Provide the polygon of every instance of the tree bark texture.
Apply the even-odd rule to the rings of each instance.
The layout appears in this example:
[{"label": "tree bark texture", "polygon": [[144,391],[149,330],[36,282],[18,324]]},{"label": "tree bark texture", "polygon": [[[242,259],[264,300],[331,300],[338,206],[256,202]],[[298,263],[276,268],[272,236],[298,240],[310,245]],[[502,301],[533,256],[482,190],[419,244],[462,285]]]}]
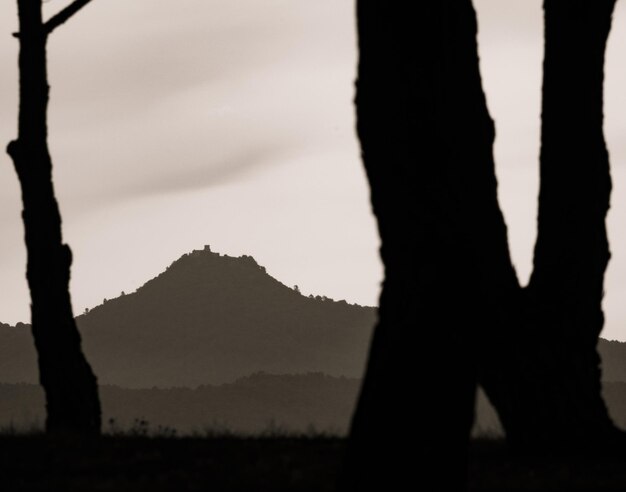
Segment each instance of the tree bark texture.
[{"label": "tree bark texture", "polygon": [[28,260],[27,279],[31,294],[32,330],[37,351],[41,384],[45,390],[47,414],[46,429],[50,432],[75,432],[95,434],[100,433],[101,415],[96,379],[81,349],[81,339],[74,320],[69,291],[70,269],[72,257],[70,248],[62,241],[60,211],[55,197],[52,176],[52,164],[47,143],[47,112],[49,88],[47,78],[46,43],[48,38],[42,23],[41,0],[18,0],[20,31],[18,35],[20,46],[19,60],[20,82],[20,96],[18,138],[10,143],[7,150],[13,160],[22,190],[24,226]]}]

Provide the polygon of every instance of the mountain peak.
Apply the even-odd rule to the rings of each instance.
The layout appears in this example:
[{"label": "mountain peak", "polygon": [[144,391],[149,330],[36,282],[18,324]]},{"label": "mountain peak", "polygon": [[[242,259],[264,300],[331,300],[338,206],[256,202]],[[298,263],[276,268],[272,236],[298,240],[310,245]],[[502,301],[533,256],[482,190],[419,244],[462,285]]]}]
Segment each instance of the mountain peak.
[{"label": "mountain peak", "polygon": [[136,291],[105,302],[77,318],[83,337],[85,350],[102,382],[132,387],[171,386],[192,386],[230,382],[258,371],[283,374],[292,373],[325,372],[337,376],[359,377],[363,369],[372,327],[376,317],[374,309],[357,306],[323,297],[304,296],[295,288],[290,288],[271,276],[253,257],[246,255],[236,257],[220,254],[206,247],[183,255],[172,263],[161,273],[141,286]]},{"label": "mountain peak", "polygon": [[[172,299],[176,303],[189,303],[197,304],[200,296],[205,297],[207,309],[222,309],[215,303],[211,306],[210,299],[220,299],[220,303],[233,300],[246,305],[265,303],[290,305],[290,309],[297,307],[304,303],[324,302],[330,305],[335,304],[357,308],[362,308],[356,304],[350,304],[343,300],[336,301],[325,296],[302,295],[297,286],[289,287],[267,273],[266,268],[258,264],[252,256],[244,255],[237,257],[212,251],[209,245],[205,245],[203,249],[195,250],[185,254],[174,261],[161,273],[149,280],[132,293],[128,294],[123,293],[117,298],[104,300],[102,304],[87,310],[79,318],[94,314],[104,308],[109,309],[118,303],[136,303],[137,297],[144,299],[151,296],[153,302],[163,303],[170,308]],[[374,308],[364,307],[369,310]]]},{"label": "mountain peak", "polygon": [[[304,296],[271,276],[249,255],[234,257],[214,252],[207,246],[179,257],[161,273],[133,292],[108,301],[77,318],[85,351],[101,383],[129,387],[196,387],[201,385],[229,383],[254,373],[301,374],[322,372],[334,376],[360,377],[364,368],[372,328],[376,320],[376,310],[322,297]],[[0,324],[0,382],[37,382],[36,356],[30,331],[21,324],[16,328]],[[603,374],[605,381],[626,381],[625,344],[600,340],[599,349],[604,361]]]}]

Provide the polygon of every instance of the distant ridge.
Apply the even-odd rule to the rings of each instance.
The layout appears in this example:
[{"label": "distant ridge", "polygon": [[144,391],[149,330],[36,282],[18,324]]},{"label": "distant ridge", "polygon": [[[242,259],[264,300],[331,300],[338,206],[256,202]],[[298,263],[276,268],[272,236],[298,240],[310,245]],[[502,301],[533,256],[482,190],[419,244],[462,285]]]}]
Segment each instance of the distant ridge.
[{"label": "distant ridge", "polygon": [[[232,257],[213,252],[207,246],[202,250],[196,250],[177,259],[162,273],[131,293],[105,302],[77,318],[85,351],[101,383],[133,388],[168,387],[190,387],[231,382],[259,371],[280,374],[322,372],[334,376],[361,377],[370,336],[376,317],[375,309],[319,297],[306,297],[273,278],[250,256]],[[3,324],[0,328],[0,383],[37,382],[35,351],[26,324],[15,328]]]},{"label": "distant ridge", "polygon": [[[103,431],[110,431],[130,429],[156,431],[160,428],[175,429],[180,434],[210,430],[216,431],[225,430],[241,433],[260,433],[271,429],[304,432],[314,428],[318,431],[331,431],[342,435],[346,433],[360,384],[360,379],[336,378],[321,374],[285,375],[280,376],[258,373],[225,385],[204,385],[195,389],[183,388],[161,389],[128,389],[106,385],[100,387],[103,415]],[[0,430],[13,426],[18,429],[41,428],[45,418],[44,394],[41,386],[30,384],[0,384]],[[136,420],[143,420],[148,427],[138,426]]]},{"label": "distant ridge", "polygon": [[[300,374],[320,372],[334,376],[361,378],[376,313],[375,308],[358,306],[321,297],[306,297],[276,280],[250,256],[232,257],[213,252],[207,246],[183,256],[134,292],[105,302],[77,318],[86,352],[102,384],[133,388],[197,387],[201,385],[228,383],[260,371],[276,374]],[[28,325],[20,324],[16,327],[0,323],[0,383],[37,383],[36,357]],[[603,381],[626,382],[626,343],[600,340],[598,349],[603,360]],[[442,355],[445,359],[445,347],[441,347]]]},{"label": "distant ridge", "polygon": [[[231,383],[220,385],[204,385],[195,389],[177,388],[130,389],[106,385],[100,387],[103,415],[104,431],[128,430],[134,428],[139,432],[175,429],[179,435],[210,430],[218,432],[226,430],[238,433],[258,434],[272,430],[298,432],[323,431],[346,435],[362,380],[351,378],[338,378],[316,373],[296,375],[276,375],[257,373]],[[0,430],[11,428],[26,430],[35,427],[41,429],[45,418],[44,394],[41,387],[33,384],[0,384]],[[502,435],[502,429],[495,411],[481,390],[478,394],[474,435]],[[610,414],[619,427],[626,428],[626,383],[614,383],[606,382],[603,391]],[[427,421],[418,425],[431,425]],[[138,421],[146,422],[137,426]]]}]

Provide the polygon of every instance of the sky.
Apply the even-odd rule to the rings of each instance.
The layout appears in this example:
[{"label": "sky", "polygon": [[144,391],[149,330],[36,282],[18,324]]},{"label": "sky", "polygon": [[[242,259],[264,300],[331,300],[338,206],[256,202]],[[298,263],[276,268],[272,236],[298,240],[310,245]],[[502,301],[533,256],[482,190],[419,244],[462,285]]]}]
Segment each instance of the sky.
[{"label": "sky", "polygon": [[[304,292],[375,306],[383,273],[378,254],[379,243],[354,129],[353,90],[357,58],[353,0],[178,0],[95,0],[52,35],[49,45],[51,95],[49,129],[55,184],[64,222],[64,237],[74,251],[71,288],[76,314],[122,292],[132,292],[184,253],[210,245],[214,251],[234,256],[250,254],[277,279]],[[488,104],[497,126],[496,154],[500,204],[507,220],[512,259],[524,284],[530,273],[535,232],[539,142],[542,45],[541,0],[474,0],[479,17],[481,66]],[[605,131],[612,160],[614,188],[609,224],[612,258],[605,285],[606,338],[626,340],[626,137],[626,7],[619,2],[608,49],[605,113]],[[0,321],[12,323],[29,319],[19,185],[9,157],[0,152]],[[17,41],[9,35],[17,29],[15,1],[0,0],[0,144],[15,138],[17,113]],[[47,17],[70,2],[66,0],[50,0],[44,4]]]}]

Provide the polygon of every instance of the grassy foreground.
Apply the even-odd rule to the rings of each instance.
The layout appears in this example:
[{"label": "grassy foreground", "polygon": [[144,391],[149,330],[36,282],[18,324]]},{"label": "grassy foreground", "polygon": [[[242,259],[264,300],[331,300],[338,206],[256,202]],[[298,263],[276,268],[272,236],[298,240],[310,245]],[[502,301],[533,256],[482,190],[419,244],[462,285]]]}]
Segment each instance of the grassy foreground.
[{"label": "grassy foreground", "polygon": [[328,438],[310,439],[288,438],[186,438],[131,436],[106,436],[99,440],[73,440],[51,439],[34,435],[29,437],[11,436],[0,438],[0,490],[5,491],[140,491],[186,491],[199,490],[232,491],[320,491],[331,490],[343,446],[342,440]]},{"label": "grassy foreground", "polygon": [[[7,435],[0,437],[0,491],[151,491],[190,491],[197,490],[270,492],[275,491],[332,491],[345,447],[345,440],[331,437],[259,437],[255,438],[229,437],[153,437],[138,435],[106,436],[99,440],[67,440],[34,435]],[[531,461],[513,460],[507,457],[502,443],[498,441],[475,441],[472,446],[470,461],[470,490],[584,490],[593,491],[626,490],[626,468],[622,459],[568,464],[557,460]]]}]

